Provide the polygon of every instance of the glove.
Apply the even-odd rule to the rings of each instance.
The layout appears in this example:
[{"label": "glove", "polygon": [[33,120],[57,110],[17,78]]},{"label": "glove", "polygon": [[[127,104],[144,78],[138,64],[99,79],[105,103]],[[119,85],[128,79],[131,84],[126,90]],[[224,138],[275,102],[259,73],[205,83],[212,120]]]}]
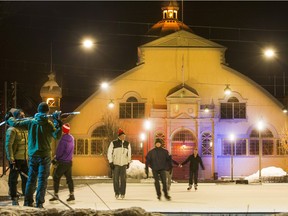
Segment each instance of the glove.
[{"label": "glove", "polygon": [[55,127],[55,128],[59,128],[62,127],[63,123],[61,120],[57,119],[53,119],[53,123]]},{"label": "glove", "polygon": [[53,119],[56,120],[60,120],[61,111],[55,111],[52,115]]},{"label": "glove", "polygon": [[7,123],[8,119],[11,117],[13,117],[13,114],[9,111],[8,111],[5,116],[4,118],[6,123]]},{"label": "glove", "polygon": [[129,169],[130,164],[129,162],[126,166],[126,169]]},{"label": "glove", "polygon": [[16,162],[14,161],[10,161],[9,164],[9,168],[12,170],[16,170],[17,169]]},{"label": "glove", "polygon": [[58,162],[55,157],[51,162],[54,166],[58,165]]},{"label": "glove", "polygon": [[114,165],[112,161],[111,163],[109,163],[111,170],[114,170]]}]

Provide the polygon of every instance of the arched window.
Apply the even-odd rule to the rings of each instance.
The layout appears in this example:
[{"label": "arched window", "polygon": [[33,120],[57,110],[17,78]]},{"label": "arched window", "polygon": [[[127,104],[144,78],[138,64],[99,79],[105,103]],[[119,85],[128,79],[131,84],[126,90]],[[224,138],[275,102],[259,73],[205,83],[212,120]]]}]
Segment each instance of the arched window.
[{"label": "arched window", "polygon": [[203,134],[202,132],[201,138],[202,154],[203,155],[212,155],[212,136],[210,132],[204,132]]},{"label": "arched window", "polygon": [[223,119],[246,119],[246,103],[240,102],[235,96],[228,98],[227,102],[222,102],[220,105],[221,114],[220,118]]},{"label": "arched window", "polygon": [[182,159],[186,157],[192,153],[194,148],[196,147],[196,139],[192,132],[186,129],[181,129],[183,130],[178,131],[173,135],[171,149],[172,155],[178,157],[182,158]]},{"label": "arched window", "polygon": [[140,118],[144,118],[145,110],[145,104],[143,103],[138,102],[137,98],[132,96],[128,98],[125,103],[120,103],[119,106],[119,118],[122,119],[126,119],[133,118],[131,119]]},{"label": "arched window", "polygon": [[91,155],[101,155],[106,154],[104,153],[108,151],[107,150],[109,143],[107,131],[105,127],[106,126],[99,126],[92,132],[91,139]]},{"label": "arched window", "polygon": [[255,129],[253,129],[250,134],[249,155],[259,155],[259,146],[260,140],[262,143],[262,154],[265,155],[273,155],[274,141],[273,133],[268,129],[262,130],[260,135],[259,133],[259,130]]}]

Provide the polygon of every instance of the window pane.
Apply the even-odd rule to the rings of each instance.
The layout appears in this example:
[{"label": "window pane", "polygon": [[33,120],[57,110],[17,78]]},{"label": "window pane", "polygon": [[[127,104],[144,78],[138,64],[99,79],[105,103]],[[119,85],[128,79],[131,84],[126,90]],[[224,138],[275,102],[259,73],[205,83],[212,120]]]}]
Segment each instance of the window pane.
[{"label": "window pane", "polygon": [[259,140],[255,139],[251,139],[250,141],[249,150],[249,154],[252,155],[259,155]]},{"label": "window pane", "polygon": [[262,143],[263,155],[273,155],[273,140],[262,140]]},{"label": "window pane", "polygon": [[222,142],[222,155],[231,155],[231,148],[232,142],[229,140],[223,139]]},{"label": "window pane", "polygon": [[76,154],[79,155],[84,155],[84,139],[78,139],[77,141]]},{"label": "window pane", "polygon": [[221,119],[232,119],[233,117],[232,108],[232,104],[230,103],[221,103],[221,108],[220,106],[221,112]]},{"label": "window pane", "polygon": [[132,109],[131,111],[132,104],[130,103],[120,103],[119,106],[119,118],[131,118],[132,114]]},{"label": "window pane", "polygon": [[237,139],[236,144],[236,150],[235,148],[236,152],[235,151],[236,155],[246,155],[246,145],[247,147],[246,143],[246,139]]},{"label": "window pane", "polygon": [[202,140],[202,155],[212,155],[212,144],[211,146],[212,139],[212,135],[209,133],[203,133],[201,138]]},{"label": "window pane", "polygon": [[246,117],[246,104],[244,103],[234,103],[234,119],[245,119]]}]

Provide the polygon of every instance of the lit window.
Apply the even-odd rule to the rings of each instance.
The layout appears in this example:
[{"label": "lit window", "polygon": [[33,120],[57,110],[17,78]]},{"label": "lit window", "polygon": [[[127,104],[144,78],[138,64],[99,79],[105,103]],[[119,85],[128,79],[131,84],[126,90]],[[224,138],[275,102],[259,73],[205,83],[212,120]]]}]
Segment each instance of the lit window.
[{"label": "lit window", "polygon": [[202,155],[212,155],[212,147],[211,143],[212,141],[212,137],[211,133],[207,132],[206,132],[202,134],[201,139],[202,151]]},{"label": "lit window", "polygon": [[122,119],[126,119],[130,118],[135,119],[140,118],[144,118],[145,110],[145,104],[143,103],[139,103],[137,99],[134,97],[129,97],[125,103],[120,103],[119,106],[119,118]]},{"label": "lit window", "polygon": [[220,104],[221,116],[220,118],[223,119],[246,119],[246,103],[241,103],[236,97],[232,97],[228,99],[226,103],[222,103]]},{"label": "lit window", "polygon": [[[268,129],[264,129],[266,130],[261,131],[262,149],[262,154],[265,155],[273,155],[274,142],[274,138],[272,132]],[[257,129],[253,129],[250,134],[249,153],[251,155],[259,155],[259,145],[260,139],[259,132]]]}]

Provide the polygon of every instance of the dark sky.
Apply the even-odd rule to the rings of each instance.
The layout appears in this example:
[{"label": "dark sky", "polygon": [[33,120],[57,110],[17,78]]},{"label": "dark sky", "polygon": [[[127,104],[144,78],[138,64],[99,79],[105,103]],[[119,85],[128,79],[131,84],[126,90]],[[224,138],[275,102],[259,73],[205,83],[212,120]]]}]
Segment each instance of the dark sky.
[{"label": "dark sky", "polygon": [[[156,1],[116,1],[60,2],[56,1],[48,2],[39,1],[25,2],[14,2],[0,2],[0,79],[1,89],[4,89],[3,83],[17,81],[18,85],[18,105],[31,114],[36,111],[36,107],[41,99],[39,95],[40,88],[48,78],[47,76],[50,72],[51,43],[52,41],[52,55],[53,69],[56,73],[57,81],[63,90],[62,106],[64,111],[72,111],[93,93],[98,87],[100,82],[104,80],[110,80],[136,65],[137,55],[137,47],[149,39],[146,34],[150,27],[162,19],[162,2]],[[227,47],[226,60],[232,68],[252,78],[273,94],[275,93],[274,84],[274,75],[276,80],[276,96],[281,102],[284,96],[283,77],[287,71],[288,52],[288,2],[234,1],[210,1],[183,1],[184,11],[183,15],[184,21],[197,34]],[[87,52],[80,48],[80,41],[85,36],[92,36],[97,42],[97,46],[93,52]],[[261,49],[269,45],[275,46],[278,58],[267,63],[261,54]],[[182,2],[179,1],[179,19],[182,20]]]}]

